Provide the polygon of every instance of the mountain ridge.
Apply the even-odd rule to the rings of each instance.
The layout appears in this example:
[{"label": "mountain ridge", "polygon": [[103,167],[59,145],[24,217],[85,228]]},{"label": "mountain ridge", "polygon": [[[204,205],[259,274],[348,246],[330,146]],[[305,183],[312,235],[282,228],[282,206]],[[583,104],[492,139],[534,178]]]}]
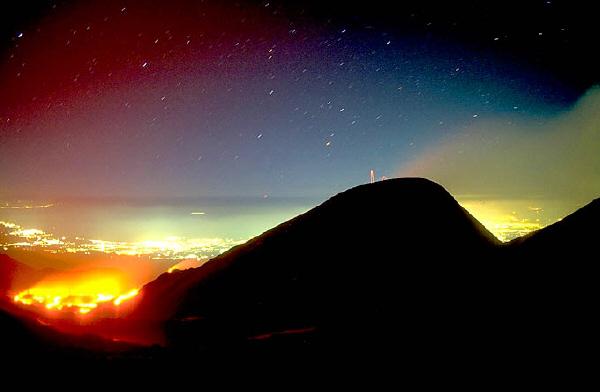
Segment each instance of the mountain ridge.
[{"label": "mountain ridge", "polygon": [[557,224],[517,241],[502,245],[442,187],[428,180],[414,178],[391,180],[356,187],[332,197],[324,203],[228,251],[197,268],[162,275],[142,288],[139,307],[125,319],[100,320],[96,327],[125,339],[161,330],[163,350],[132,354],[173,366],[230,357],[253,359],[265,357],[305,361],[389,365],[387,353],[406,370],[422,374],[433,371],[448,375],[457,372],[502,373],[507,367],[525,369],[532,365],[554,370],[583,364],[577,355],[595,332],[591,314],[595,273],[586,255],[594,249],[594,229],[600,211],[598,199]]},{"label": "mountain ridge", "polygon": [[[284,235],[298,225],[303,225],[315,219],[324,219],[323,214],[329,214],[331,210],[339,210],[340,215],[352,213],[353,208],[374,208],[375,213],[381,213],[382,205],[376,206],[371,205],[372,202],[382,202],[379,197],[390,192],[398,196],[424,205],[428,203],[435,205],[444,204],[444,209],[448,206],[454,209],[453,213],[456,218],[460,219],[465,229],[470,229],[481,242],[477,246],[484,247],[501,243],[480,223],[474,218],[441,186],[429,180],[420,178],[404,178],[388,180],[371,184],[361,185],[339,193],[316,207],[271,229],[241,245],[235,247],[221,255],[214,258],[199,268],[162,275],[144,287],[142,291],[150,289],[159,282],[164,283],[171,287],[167,291],[173,293],[188,287],[196,280],[201,280],[225,268],[243,254],[263,245],[272,240],[274,236]],[[383,206],[389,207],[389,196],[383,200]],[[141,307],[148,297],[146,292],[143,296]],[[381,221],[381,216],[370,221]],[[172,280],[178,283],[165,283]],[[414,211],[410,217],[416,217]],[[446,245],[451,245],[448,240]],[[344,204],[343,207],[337,204]]]}]

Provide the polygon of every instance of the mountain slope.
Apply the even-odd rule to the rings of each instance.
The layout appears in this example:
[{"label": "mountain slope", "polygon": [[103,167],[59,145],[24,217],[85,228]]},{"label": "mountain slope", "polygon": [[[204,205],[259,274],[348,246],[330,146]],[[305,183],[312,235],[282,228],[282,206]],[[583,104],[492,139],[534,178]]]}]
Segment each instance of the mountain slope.
[{"label": "mountain slope", "polygon": [[595,351],[591,343],[597,333],[599,327],[595,315],[597,293],[598,227],[600,220],[600,199],[597,199],[556,223],[523,237],[511,241],[506,247],[505,259],[512,272],[509,282],[512,296],[518,301],[519,306],[514,309],[512,316],[519,319],[523,326],[527,327],[531,342],[537,342],[541,346],[548,345],[550,341],[555,352],[571,352],[575,349],[589,351],[588,355]]},{"label": "mountain slope", "polygon": [[405,313],[414,323],[411,328],[431,328],[415,318],[417,314],[431,314],[437,309],[436,318],[447,317],[453,320],[483,299],[472,295],[473,290],[490,291],[496,278],[491,272],[498,267],[495,262],[498,241],[460,206],[441,186],[425,179],[408,178],[385,181],[357,187],[337,195],[319,206],[210,261],[200,268],[163,275],[142,289],[142,301],[132,319],[165,322],[170,343],[184,345],[198,339],[201,345],[256,337],[289,335],[296,331],[338,337],[356,334],[387,337],[395,334],[397,315]]},{"label": "mountain slope", "polygon": [[597,227],[600,221],[600,199],[596,199],[592,202],[571,214],[560,221],[523,237],[518,238],[512,241],[510,245],[515,248],[519,248],[521,252],[525,252],[539,255],[544,254],[556,256],[557,252],[563,255],[570,253],[583,255],[583,252],[587,250],[595,250],[598,238],[597,231]]},{"label": "mountain slope", "polygon": [[0,254],[0,298],[3,298],[9,294],[9,292],[15,289],[21,289],[36,281],[39,277],[39,273],[32,268],[4,254]]},{"label": "mountain slope", "polygon": [[[166,347],[125,353],[119,361],[123,365],[154,363],[162,372],[167,367],[179,370],[182,365],[195,369],[189,376],[195,377],[198,364],[213,364],[217,358],[228,367],[234,357],[245,368],[264,356],[305,369],[306,364],[337,365],[365,374],[407,378],[445,383],[452,377],[463,381],[486,376],[488,382],[524,374],[537,380],[573,370],[587,372],[591,365],[586,359],[595,352],[591,343],[596,334],[594,244],[600,208],[598,200],[553,226],[508,244],[500,244],[440,186],[424,179],[397,179],[353,188],[196,268],[162,275],[142,289],[140,306],[128,318],[100,320],[95,327],[127,338],[128,334],[139,336],[156,326],[166,333]],[[66,352],[70,358],[88,355],[71,349],[82,345],[77,343],[58,348],[45,341],[33,350]],[[0,329],[20,331],[19,322],[0,312]],[[9,341],[17,352],[25,335]],[[92,360],[103,362],[105,355],[96,353]]]}]

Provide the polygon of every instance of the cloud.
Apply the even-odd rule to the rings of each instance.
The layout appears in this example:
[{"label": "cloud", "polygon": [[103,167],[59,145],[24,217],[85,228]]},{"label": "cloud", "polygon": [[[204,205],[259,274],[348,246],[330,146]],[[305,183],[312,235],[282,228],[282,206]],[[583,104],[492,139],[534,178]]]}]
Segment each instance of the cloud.
[{"label": "cloud", "polygon": [[536,198],[561,202],[563,209],[571,210],[600,196],[600,87],[594,87],[582,96],[570,109],[555,116],[524,121],[517,120],[511,121],[504,119],[485,123],[479,122],[436,148],[426,151],[416,159],[400,168],[398,175],[403,176],[421,176],[430,178],[442,184],[454,195],[477,195],[472,198],[513,199]]}]

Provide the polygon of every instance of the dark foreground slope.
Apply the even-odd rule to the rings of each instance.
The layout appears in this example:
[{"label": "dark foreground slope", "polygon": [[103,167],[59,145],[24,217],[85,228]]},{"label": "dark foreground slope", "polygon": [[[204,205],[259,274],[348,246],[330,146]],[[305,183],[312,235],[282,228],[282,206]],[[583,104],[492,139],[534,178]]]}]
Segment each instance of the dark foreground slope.
[{"label": "dark foreground slope", "polygon": [[9,294],[10,291],[16,287],[21,287],[33,283],[37,279],[39,274],[32,268],[4,254],[0,254],[0,298],[2,298]]},{"label": "dark foreground slope", "polygon": [[[597,267],[599,250],[600,232],[598,228],[600,221],[600,199],[597,199],[558,222],[543,229],[512,241],[507,247],[510,251],[509,260],[514,264],[514,269],[523,279],[527,279],[532,287],[539,289],[549,295],[554,295],[559,303],[570,300],[569,307],[574,309],[579,306],[589,306],[589,300],[595,296],[597,281]],[[574,296],[580,296],[575,301]]]},{"label": "dark foreground slope", "polygon": [[319,351],[360,350],[387,350],[396,344],[427,350],[446,342],[456,343],[456,334],[477,333],[477,325],[483,322],[480,310],[487,306],[498,280],[497,240],[473,218],[439,185],[423,179],[397,179],[357,187],[336,196],[319,206],[212,260],[200,268],[163,275],[143,288],[142,300],[133,319],[165,322],[168,344],[177,347],[210,349],[241,345],[264,346],[273,343],[307,345]]},{"label": "dark foreground slope", "polygon": [[296,365],[300,372],[311,364],[340,367],[357,376],[374,375],[373,368],[383,371],[386,379],[446,383],[449,379],[472,380],[483,377],[492,382],[518,376],[551,380],[576,368],[580,378],[592,368],[585,355],[592,353],[592,341],[597,329],[593,318],[595,302],[591,292],[595,285],[595,232],[600,213],[597,201],[555,225],[507,245],[500,244],[440,186],[424,179],[397,179],[356,187],[216,258],[199,268],[163,275],[143,288],[139,306],[129,318],[104,325],[122,333],[145,333],[144,328],[158,327],[166,333],[166,347],[121,353],[119,363],[152,364],[157,369],[193,369],[190,377],[221,358],[231,371],[234,359],[249,368],[269,357],[284,366]]},{"label": "dark foreground slope", "polygon": [[589,204],[554,224],[523,237],[514,240],[506,247],[505,262],[512,272],[506,288],[517,295],[517,305],[510,314],[523,335],[527,336],[528,346],[537,346],[539,353],[545,353],[549,359],[561,356],[561,361],[568,361],[583,370],[590,366],[587,361],[582,362],[583,358],[593,355],[598,349],[596,334],[600,327],[596,315],[598,292],[598,263],[600,232],[598,228],[600,221],[600,199],[596,199]]},{"label": "dark foreground slope", "polygon": [[26,371],[38,375],[49,373],[54,373],[75,377],[78,370],[92,373],[109,370],[115,366],[122,366],[143,365],[139,358],[150,358],[149,349],[141,349],[135,346],[120,342],[107,341],[92,335],[75,335],[63,334],[48,326],[41,323],[29,314],[2,300],[0,304],[0,356],[3,370],[17,370]]},{"label": "dark foreground slope", "polygon": [[163,275],[143,289],[143,300],[132,321],[151,324],[157,322],[166,329],[167,343],[176,356],[193,362],[206,353],[247,353],[251,359],[266,355],[278,358],[307,358],[311,361],[341,361],[359,366],[400,366],[407,372],[447,374],[533,374],[534,370],[586,369],[579,354],[590,345],[589,308],[592,296],[584,296],[592,265],[585,253],[594,249],[594,224],[599,221],[597,203],[551,227],[510,245],[501,245],[440,186],[424,179],[395,179],[354,188],[228,252],[197,269]]},{"label": "dark foreground slope", "polygon": [[[558,256],[592,261],[597,259],[597,246],[599,239],[599,233],[598,226],[600,222],[600,199],[597,199],[558,222],[543,229],[513,240],[510,245],[524,254],[533,256],[537,259],[542,258],[556,259]],[[586,250],[591,252],[585,254]]]}]

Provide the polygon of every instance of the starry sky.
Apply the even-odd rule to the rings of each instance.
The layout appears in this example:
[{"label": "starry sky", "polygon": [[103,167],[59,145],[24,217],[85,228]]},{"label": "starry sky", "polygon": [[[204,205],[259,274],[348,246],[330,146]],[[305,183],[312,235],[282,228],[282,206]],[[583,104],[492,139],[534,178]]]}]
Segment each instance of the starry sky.
[{"label": "starry sky", "polygon": [[423,175],[437,180],[454,193],[491,195],[495,197],[538,196],[568,199],[574,186],[581,201],[600,195],[599,129],[600,95],[593,87],[598,82],[597,29],[585,1],[449,2],[441,6],[432,1],[409,1],[395,6],[376,0],[356,4],[339,1],[104,1],[25,1],[18,5],[2,5],[0,64],[0,198],[118,197],[277,196],[322,197],[368,181],[371,168],[379,176]]}]

